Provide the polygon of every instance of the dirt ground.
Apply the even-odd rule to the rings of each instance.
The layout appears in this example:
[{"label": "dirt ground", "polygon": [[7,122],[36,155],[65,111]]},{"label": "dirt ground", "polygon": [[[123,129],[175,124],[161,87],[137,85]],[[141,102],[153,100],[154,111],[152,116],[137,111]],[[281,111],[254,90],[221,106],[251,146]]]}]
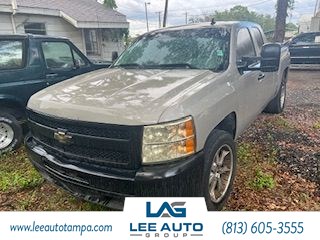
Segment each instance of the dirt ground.
[{"label": "dirt ground", "polygon": [[234,191],[226,208],[230,210],[320,210],[320,71],[301,71],[295,70],[290,72],[288,79],[287,90],[287,104],[284,113],[276,116],[272,115],[262,114],[242,136],[238,142],[238,156],[239,160],[238,169],[238,175],[235,184]]},{"label": "dirt ground", "polygon": [[[264,211],[277,210],[282,211],[293,210],[320,211],[320,178],[319,174],[320,156],[320,71],[291,71],[289,75],[287,106],[283,114],[279,115],[272,115],[262,114],[241,137],[237,142],[238,146],[238,171],[233,191],[225,210],[235,211],[240,210],[257,210]],[[0,158],[0,210],[8,211],[17,210],[32,210],[36,211],[47,210],[108,210],[105,208],[77,199],[60,189],[44,181],[40,175],[35,171],[29,162],[23,148]]]}]

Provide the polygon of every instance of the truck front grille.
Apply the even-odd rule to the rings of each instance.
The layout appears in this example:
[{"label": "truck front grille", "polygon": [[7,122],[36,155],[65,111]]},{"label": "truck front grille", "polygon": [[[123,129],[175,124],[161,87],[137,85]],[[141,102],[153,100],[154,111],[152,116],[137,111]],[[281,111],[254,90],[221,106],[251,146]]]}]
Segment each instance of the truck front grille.
[{"label": "truck front grille", "polygon": [[[86,122],[64,119],[41,114],[28,110],[28,114],[29,126],[34,139],[38,143],[47,151],[54,156],[59,156],[59,160],[66,164],[71,164],[82,168],[89,169],[121,168],[128,169],[135,169],[139,167],[141,160],[141,150],[142,134],[143,128],[140,126],[127,126]],[[63,131],[71,137],[70,141],[66,142],[58,141],[53,135],[59,131]]]}]

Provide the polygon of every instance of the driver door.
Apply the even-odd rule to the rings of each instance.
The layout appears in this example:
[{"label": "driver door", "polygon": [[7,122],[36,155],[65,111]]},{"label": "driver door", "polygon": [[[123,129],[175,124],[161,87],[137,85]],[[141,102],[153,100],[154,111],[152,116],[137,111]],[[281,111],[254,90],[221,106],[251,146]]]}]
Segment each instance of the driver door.
[{"label": "driver door", "polygon": [[52,85],[56,83],[72,77],[80,74],[84,73],[89,66],[85,59],[82,59],[69,44],[68,42],[64,41],[52,41],[42,41],[41,46],[43,57],[46,67],[45,74],[47,85]]},{"label": "driver door", "polygon": [[[246,71],[242,70],[240,66],[242,66],[245,58],[257,57],[257,55],[251,35],[247,28],[241,28],[238,33],[237,40],[236,59],[239,71],[239,77],[235,80],[237,91],[238,104],[239,110],[239,121],[243,121],[239,125],[244,129],[238,129],[241,133],[245,128],[260,112],[260,108],[259,95],[262,91],[259,79],[260,71]],[[255,64],[254,62],[250,64]]]}]

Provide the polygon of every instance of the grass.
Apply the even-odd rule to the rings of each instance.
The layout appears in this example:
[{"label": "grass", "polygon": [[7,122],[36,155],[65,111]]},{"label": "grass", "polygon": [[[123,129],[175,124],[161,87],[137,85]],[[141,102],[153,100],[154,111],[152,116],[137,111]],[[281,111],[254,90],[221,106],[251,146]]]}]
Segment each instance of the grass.
[{"label": "grass", "polygon": [[316,122],[313,126],[314,129],[320,130],[320,121]]},{"label": "grass", "polygon": [[266,149],[262,148],[254,143],[242,142],[238,146],[238,150],[237,152],[239,164],[239,169],[246,177],[246,185],[252,189],[257,191],[265,189],[273,189],[277,183],[274,179],[271,174],[265,172],[272,171],[276,163],[276,158],[278,154],[278,150],[273,146],[267,146]]},{"label": "grass", "polygon": [[254,190],[272,189],[275,187],[276,183],[276,182],[271,174],[265,173],[260,170],[260,169],[256,171],[256,174],[253,180],[251,180],[249,184],[251,188],[256,189]]},{"label": "grass", "polygon": [[39,173],[33,168],[24,152],[12,152],[0,158],[0,191],[5,192],[9,192],[21,190],[29,188],[37,187],[43,183],[43,179]]},{"label": "grass", "polygon": [[[20,150],[5,154],[0,156],[0,210],[16,210],[21,211],[28,210],[63,211],[67,210],[78,211],[104,211],[108,210],[106,207],[88,202],[78,199],[61,189],[56,187],[53,185],[46,182],[42,177],[34,168],[30,162],[23,148]],[[5,205],[10,205],[1,209],[2,199],[7,199],[5,200],[11,204],[3,204]]]},{"label": "grass", "polygon": [[295,131],[296,129],[294,125],[282,116],[278,115],[280,116],[276,116],[267,124],[271,127],[274,127],[282,129],[283,131],[290,132]]}]

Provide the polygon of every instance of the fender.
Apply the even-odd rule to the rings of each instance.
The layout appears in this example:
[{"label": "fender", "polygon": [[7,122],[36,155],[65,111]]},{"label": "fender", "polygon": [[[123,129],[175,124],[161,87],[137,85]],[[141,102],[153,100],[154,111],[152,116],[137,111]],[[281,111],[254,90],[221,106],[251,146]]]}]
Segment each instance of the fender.
[{"label": "fender", "polygon": [[22,99],[20,99],[15,96],[7,94],[0,94],[0,108],[2,107],[9,106],[7,105],[11,106],[13,106],[11,105],[16,106],[23,109],[25,108],[25,104],[20,100]]}]

